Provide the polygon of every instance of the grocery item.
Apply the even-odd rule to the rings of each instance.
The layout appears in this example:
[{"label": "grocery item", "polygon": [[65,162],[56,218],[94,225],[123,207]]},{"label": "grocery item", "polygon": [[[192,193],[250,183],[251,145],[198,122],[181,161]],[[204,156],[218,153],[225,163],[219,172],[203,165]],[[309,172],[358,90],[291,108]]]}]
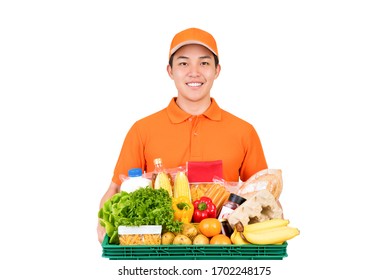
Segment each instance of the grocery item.
[{"label": "grocery item", "polygon": [[176,175],[174,181],[174,195],[173,195],[175,198],[183,196],[188,197],[191,202],[191,195],[189,183],[187,176],[185,173],[185,171],[178,171]]},{"label": "grocery item", "polygon": [[249,242],[244,239],[243,238],[240,232],[238,232],[236,228],[235,228],[231,236],[230,237],[232,243],[236,245],[239,245],[250,244]]},{"label": "grocery item", "polygon": [[227,236],[223,234],[218,234],[214,236],[210,239],[210,240],[209,244],[214,245],[227,245],[232,244],[231,239]]},{"label": "grocery item", "polygon": [[282,226],[286,226],[289,224],[289,220],[287,219],[276,218],[262,222],[259,222],[251,224],[245,225],[244,227],[244,231],[247,232],[254,232],[266,229],[269,229],[278,227]]},{"label": "grocery item", "polygon": [[190,188],[192,202],[204,196],[205,192],[214,184],[212,183],[202,183],[198,182],[196,183],[190,183]]},{"label": "grocery item", "polygon": [[283,218],[283,212],[281,208],[276,201],[274,197],[267,189],[264,189],[259,191],[253,196],[249,198],[236,209],[228,216],[228,221],[233,228],[239,221],[244,225],[251,223],[264,221],[276,218]]},{"label": "grocery item", "polygon": [[119,244],[122,245],[161,245],[161,236],[162,226],[154,225],[147,226],[118,226]]},{"label": "grocery item", "polygon": [[230,237],[233,232],[233,230],[228,221],[228,216],[244,202],[246,201],[246,199],[235,194],[230,194],[228,199],[223,205],[218,217],[222,225],[222,233],[225,235]]},{"label": "grocery item", "polygon": [[264,230],[262,232],[258,233],[254,233],[250,232],[244,233],[245,238],[250,242],[250,243],[259,245],[274,244],[279,244],[291,239],[300,234],[300,232],[297,228],[287,226],[276,228]]},{"label": "grocery item", "polygon": [[154,189],[149,187],[145,187],[129,193],[123,191],[114,195],[104,203],[98,214],[100,225],[104,227],[109,238],[109,244],[119,244],[118,231],[118,226],[123,225],[131,226],[152,225],[161,225],[164,231],[170,231],[174,232],[181,231],[182,223],[174,220],[174,211],[172,208],[172,199],[169,195],[168,192],[162,189]]},{"label": "grocery item", "polygon": [[240,222],[236,224],[236,229],[243,239],[247,241],[252,244],[262,245],[271,244],[279,244],[291,239],[300,234],[300,232],[297,228],[288,226],[289,222],[290,221],[281,219],[277,219],[273,220],[269,220],[252,225],[244,225]]},{"label": "grocery item", "polygon": [[199,223],[198,228],[201,233],[209,238],[214,236],[220,234],[221,232],[222,227],[220,221],[216,218],[205,218]]},{"label": "grocery item", "polygon": [[121,185],[121,191],[131,192],[144,187],[151,186],[152,184],[151,180],[142,177],[142,173],[143,173],[141,168],[133,168],[128,171],[128,178],[124,179]]},{"label": "grocery item", "polygon": [[228,218],[229,214],[233,212],[236,209],[243,203],[247,200],[246,199],[242,197],[235,194],[230,194],[228,199],[224,204],[219,214],[218,218],[220,221],[225,220]]},{"label": "grocery item", "polygon": [[216,160],[214,161],[188,161],[187,164],[188,176],[189,182],[212,182],[213,178],[216,177],[223,177],[223,169],[222,160]]},{"label": "grocery item", "polygon": [[193,204],[194,208],[193,219],[192,217],[193,222],[198,223],[200,223],[203,219],[210,218],[216,218],[217,211],[216,206],[215,206],[210,198],[204,196],[199,199],[194,201]]},{"label": "grocery item", "polygon": [[188,237],[192,240],[193,240],[196,235],[197,237],[198,232],[197,228],[192,224],[188,223],[189,224],[183,224],[182,231],[180,233]]},{"label": "grocery item", "polygon": [[217,213],[218,215],[223,205],[227,200],[230,194],[230,192],[228,192],[224,186],[218,183],[213,183],[204,194],[204,196],[209,197],[215,205],[217,209]]},{"label": "grocery item", "polygon": [[162,159],[160,158],[156,158],[155,160],[154,158],[154,163],[155,167],[152,176],[152,184],[155,190],[156,189],[165,189],[169,194],[171,196],[173,195],[173,191],[172,187],[173,185],[173,181],[171,175],[167,173],[163,165]]},{"label": "grocery item", "polygon": [[161,238],[161,244],[163,245],[167,245],[172,244],[175,237],[175,234],[172,232],[167,232],[163,233],[163,234]]},{"label": "grocery item", "polygon": [[177,234],[173,240],[172,244],[175,245],[190,245],[192,244],[192,240],[188,237],[182,234]]},{"label": "grocery item", "polygon": [[185,224],[187,224],[191,222],[193,215],[194,211],[194,207],[190,200],[191,199],[186,196],[179,196],[181,197],[172,198],[172,207],[174,211],[174,219],[184,223]]},{"label": "grocery item", "polygon": [[247,225],[243,225],[240,221],[235,225],[235,229],[233,235],[232,233],[231,239],[234,244],[243,244],[247,242],[251,244],[263,245],[272,244],[281,244],[286,241],[295,237],[301,233],[297,228],[289,226],[289,220],[276,218],[256,223]]},{"label": "grocery item", "polygon": [[194,237],[196,238],[194,238],[192,243],[194,244],[192,245],[205,245],[209,244],[209,238],[204,235],[200,233],[199,234]]},{"label": "grocery item", "polygon": [[258,172],[253,175],[246,181],[241,185],[237,194],[246,198],[253,196],[257,191],[261,190],[266,189],[274,196],[276,200],[278,200],[282,191],[283,186],[282,175],[282,171],[279,169],[265,169]]}]

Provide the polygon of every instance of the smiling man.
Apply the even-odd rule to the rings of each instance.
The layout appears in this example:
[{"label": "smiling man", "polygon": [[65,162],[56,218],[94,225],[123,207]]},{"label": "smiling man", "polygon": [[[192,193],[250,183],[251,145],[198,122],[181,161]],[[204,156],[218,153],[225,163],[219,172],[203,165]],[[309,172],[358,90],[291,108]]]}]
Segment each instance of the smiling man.
[{"label": "smiling man", "polygon": [[[188,161],[222,161],[222,167],[223,179],[227,181],[247,181],[254,173],[267,168],[267,164],[259,137],[253,126],[249,123],[220,108],[210,93],[214,82],[219,76],[221,69],[216,41],[212,35],[205,31],[197,28],[190,28],[177,33],[172,40],[169,52],[169,63],[167,67],[168,74],[174,82],[177,89],[177,96],[172,98],[167,107],[134,123],[126,135],[114,172],[111,184],[101,200],[100,207],[114,194],[120,191],[120,175],[126,175],[129,169],[137,167],[146,172],[152,172],[154,168],[153,159],[162,158],[165,166],[169,168],[185,166]],[[98,238],[101,243],[105,233],[104,228],[98,225]]]},{"label": "smiling man", "polygon": [[179,33],[173,38],[169,55],[169,64],[167,68],[169,75],[174,81],[178,91],[178,95],[176,101],[177,105],[183,110],[194,115],[200,115],[211,105],[211,90],[214,81],[218,76],[220,72],[220,67],[218,57],[218,52],[216,42],[210,34],[204,31],[194,28],[190,28]]},{"label": "smiling man", "polygon": [[178,93],[176,104],[183,110],[193,115],[199,115],[206,111],[206,110],[211,104],[210,92],[214,81],[218,76],[220,71],[220,64],[216,65],[214,57],[211,51],[202,45],[191,44],[183,46],[172,55],[171,63],[167,66],[168,73],[172,80],[174,80]]}]

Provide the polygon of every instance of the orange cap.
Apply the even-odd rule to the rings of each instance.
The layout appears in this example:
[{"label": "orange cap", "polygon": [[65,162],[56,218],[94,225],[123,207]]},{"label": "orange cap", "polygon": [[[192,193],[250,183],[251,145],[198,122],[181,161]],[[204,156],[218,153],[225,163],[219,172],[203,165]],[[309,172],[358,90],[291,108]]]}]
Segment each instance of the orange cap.
[{"label": "orange cap", "polygon": [[169,55],[169,61],[172,54],[174,54],[177,50],[183,46],[191,44],[198,44],[203,46],[207,48],[217,56],[218,56],[218,52],[217,45],[215,40],[211,34],[203,30],[196,28],[190,28],[177,33],[174,37],[171,43]]}]

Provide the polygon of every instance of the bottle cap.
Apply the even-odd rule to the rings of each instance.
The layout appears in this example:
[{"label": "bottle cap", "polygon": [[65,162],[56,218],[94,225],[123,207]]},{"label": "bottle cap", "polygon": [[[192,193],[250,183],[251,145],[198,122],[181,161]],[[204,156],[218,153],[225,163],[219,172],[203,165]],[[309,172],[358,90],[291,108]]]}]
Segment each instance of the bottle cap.
[{"label": "bottle cap", "polygon": [[155,165],[162,164],[162,159],[160,158],[156,158],[155,160],[154,158],[154,163]]},{"label": "bottle cap", "polygon": [[228,200],[235,203],[239,204],[239,205],[246,201],[246,199],[233,193],[231,193]]},{"label": "bottle cap", "polygon": [[140,168],[133,168],[128,171],[128,176],[131,177],[137,177],[142,176],[142,169]]}]

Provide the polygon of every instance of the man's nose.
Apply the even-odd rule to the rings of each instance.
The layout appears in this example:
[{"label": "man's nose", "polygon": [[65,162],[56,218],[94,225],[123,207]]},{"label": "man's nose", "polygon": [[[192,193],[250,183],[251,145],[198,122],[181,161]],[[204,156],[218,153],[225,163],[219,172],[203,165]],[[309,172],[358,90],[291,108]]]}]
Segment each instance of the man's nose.
[{"label": "man's nose", "polygon": [[189,74],[191,75],[189,76],[198,76],[200,72],[200,66],[198,65],[191,65],[189,70],[190,70]]}]

